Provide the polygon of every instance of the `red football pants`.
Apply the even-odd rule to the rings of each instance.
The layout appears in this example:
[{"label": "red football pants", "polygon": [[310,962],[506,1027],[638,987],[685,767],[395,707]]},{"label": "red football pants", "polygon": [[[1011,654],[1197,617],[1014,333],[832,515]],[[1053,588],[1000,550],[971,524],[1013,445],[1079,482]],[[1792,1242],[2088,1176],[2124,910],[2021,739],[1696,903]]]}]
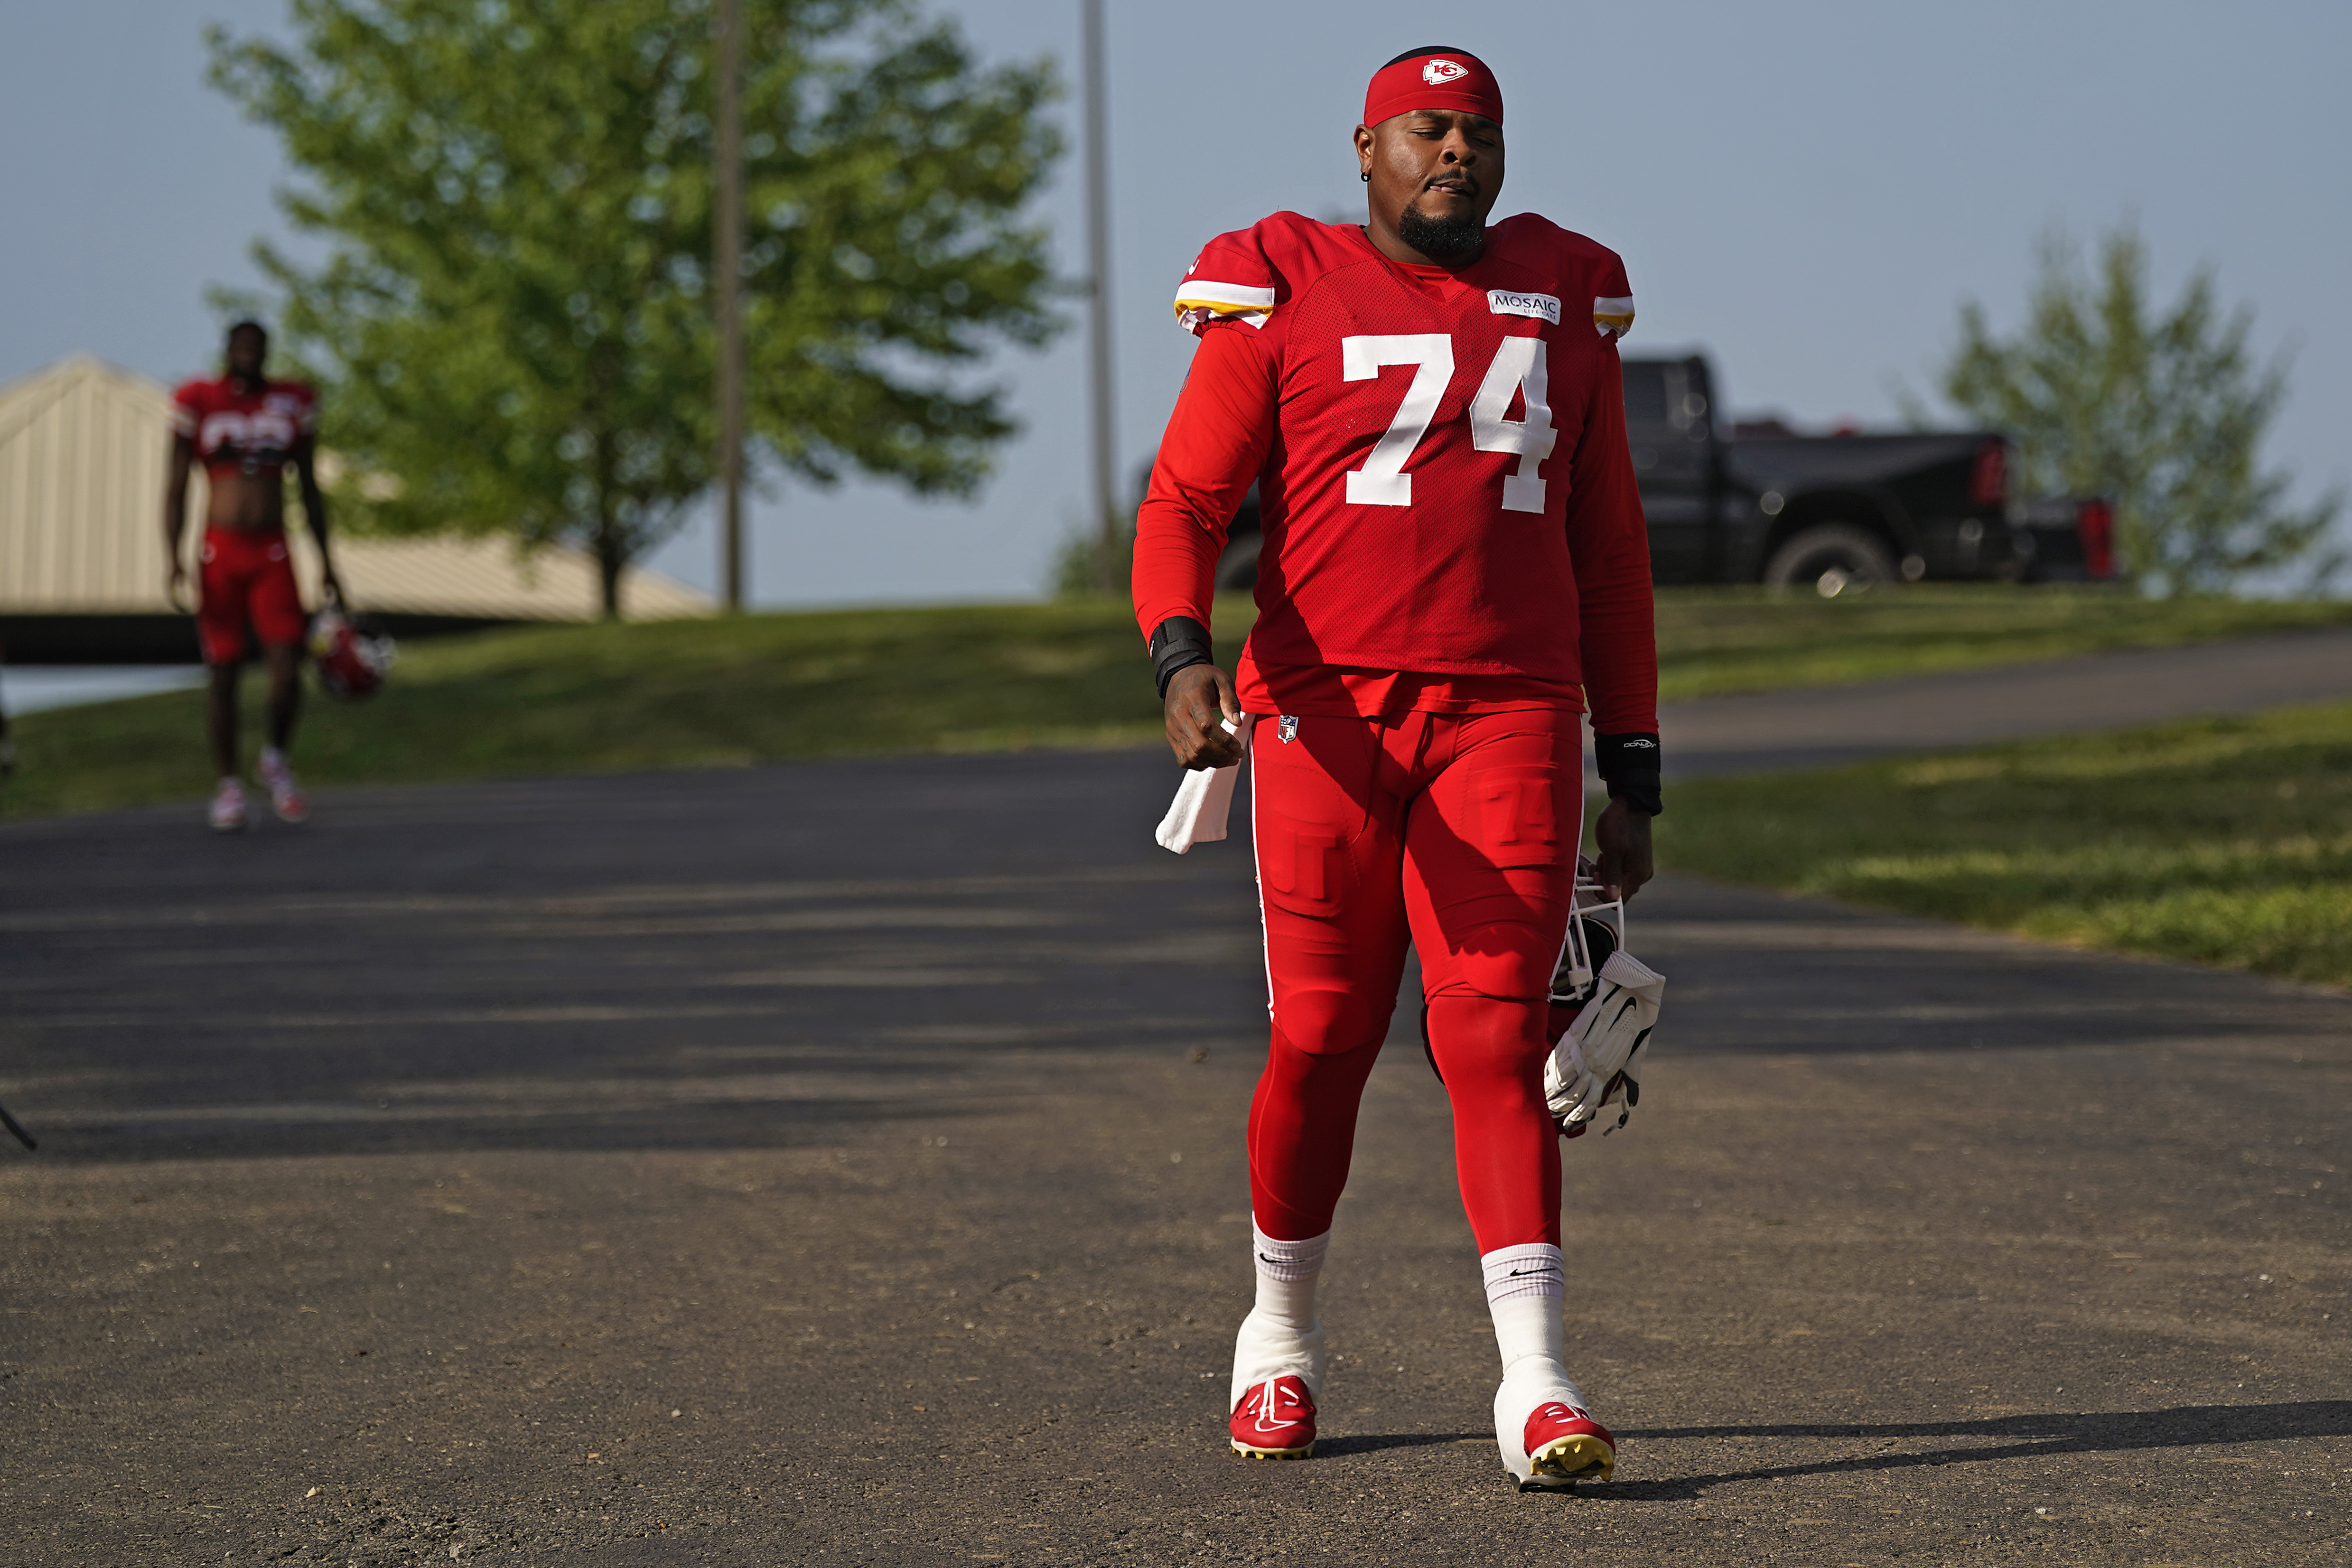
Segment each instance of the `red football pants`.
[{"label": "red football pants", "polygon": [[1480,1251],[1560,1240],[1559,1141],[1542,1093],[1549,983],[1569,920],[1581,822],[1581,715],[1569,710],[1533,710],[1460,716],[1415,712],[1381,720],[1303,716],[1286,742],[1276,721],[1261,718],[1251,741],[1252,795],[1272,1015],[1270,1053],[1250,1112],[1249,1150],[1255,1220],[1270,1237],[1302,1240],[1327,1232],[1349,1169],[1360,1098],[1387,1033],[1409,938],[1422,957],[1431,1047],[1452,1102],[1461,1194]]},{"label": "red football pants", "polygon": [[213,665],[236,665],[245,658],[248,625],[265,648],[300,644],[308,626],[289,556],[287,537],[281,532],[207,528],[200,548],[198,633],[205,661]]}]

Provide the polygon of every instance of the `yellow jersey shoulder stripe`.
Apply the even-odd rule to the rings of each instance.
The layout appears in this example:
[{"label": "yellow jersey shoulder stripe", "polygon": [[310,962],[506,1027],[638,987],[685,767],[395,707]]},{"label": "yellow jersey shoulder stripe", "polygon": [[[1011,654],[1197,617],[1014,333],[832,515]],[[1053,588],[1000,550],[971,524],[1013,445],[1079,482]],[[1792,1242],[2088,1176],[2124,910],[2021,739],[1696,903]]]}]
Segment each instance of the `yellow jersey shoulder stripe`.
[{"label": "yellow jersey shoulder stripe", "polygon": [[1188,279],[1177,292],[1172,308],[1180,317],[1192,310],[1203,310],[1216,315],[1271,314],[1276,305],[1276,290],[1271,287],[1260,288],[1214,280]]}]

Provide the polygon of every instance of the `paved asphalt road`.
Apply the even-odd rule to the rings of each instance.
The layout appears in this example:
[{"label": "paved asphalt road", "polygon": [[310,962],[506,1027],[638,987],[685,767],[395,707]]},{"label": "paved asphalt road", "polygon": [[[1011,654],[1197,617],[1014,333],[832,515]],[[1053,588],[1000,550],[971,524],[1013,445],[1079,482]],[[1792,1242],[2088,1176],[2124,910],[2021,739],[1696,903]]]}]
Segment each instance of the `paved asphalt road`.
[{"label": "paved asphalt road", "polygon": [[913,761],[329,795],[311,826],[213,839],[188,808],[0,829],[0,1094],[44,1140],[36,1157],[0,1147],[0,1563],[2020,1563],[2340,1564],[2352,1558],[2352,1303],[2346,1229],[2352,1000],[2238,976],[2088,956],[1669,878],[1638,903],[1634,945],[1671,977],[1665,1041],[1633,1128],[1568,1150],[1575,1370],[1625,1447],[1615,1484],[1522,1498],[1505,1484],[1485,1422],[1496,1369],[1438,1089],[1404,1034],[1376,1072],[1328,1276],[1328,1440],[1311,1464],[1246,1465],[1223,1452],[1224,1366],[1248,1285],[1242,1125],[1265,1027],[1245,843],[1171,858],[1148,843],[1173,771],[1148,755],[1101,753]]},{"label": "paved asphalt road", "polygon": [[1668,779],[1832,763],[1898,752],[1960,745],[2352,698],[2352,627],[2332,629],[2180,647],[2119,652],[2066,660],[1875,681],[1849,687],[1771,692],[1672,704],[1660,715]]}]

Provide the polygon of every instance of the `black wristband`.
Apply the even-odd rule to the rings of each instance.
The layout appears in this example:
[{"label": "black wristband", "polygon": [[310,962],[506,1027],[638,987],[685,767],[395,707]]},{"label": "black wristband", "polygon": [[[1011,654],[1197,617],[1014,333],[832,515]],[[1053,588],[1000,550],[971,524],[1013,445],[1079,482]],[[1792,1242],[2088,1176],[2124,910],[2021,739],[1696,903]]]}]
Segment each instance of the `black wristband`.
[{"label": "black wristband", "polygon": [[1213,662],[1213,644],[1208,628],[1190,616],[1171,616],[1160,623],[1150,635],[1149,645],[1158,691],[1163,701],[1172,677],[1184,668]]},{"label": "black wristband", "polygon": [[1596,767],[1612,798],[1623,798],[1633,807],[1652,817],[1662,814],[1660,740],[1656,733],[1632,732],[1594,737]]}]

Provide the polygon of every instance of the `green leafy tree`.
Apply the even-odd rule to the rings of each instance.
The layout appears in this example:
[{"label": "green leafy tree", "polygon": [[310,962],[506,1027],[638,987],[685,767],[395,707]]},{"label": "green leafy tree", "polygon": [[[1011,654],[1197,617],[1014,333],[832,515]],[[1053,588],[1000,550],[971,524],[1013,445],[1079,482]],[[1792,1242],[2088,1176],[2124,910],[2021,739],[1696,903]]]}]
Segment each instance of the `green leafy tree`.
[{"label": "green leafy tree", "polygon": [[[317,266],[266,244],[256,247],[293,355],[324,384],[329,443],[346,458],[339,499],[363,525],[394,532],[511,531],[525,548],[561,539],[588,549],[602,566],[604,613],[616,615],[622,571],[681,522],[684,506],[713,479],[711,0],[292,0],[291,43],[210,33],[212,81],[279,136],[299,179],[278,197],[294,229],[325,242]],[[1045,233],[1024,216],[1060,149],[1041,110],[1056,90],[1049,64],[981,68],[952,24],[927,21],[901,0],[745,0],[746,319],[749,419],[761,450],[786,469],[825,484],[852,469],[897,478],[920,493],[969,492],[1013,426],[998,387],[972,384],[968,367],[1003,341],[1037,345],[1055,330]]]},{"label": "green leafy tree", "polygon": [[2148,300],[2147,247],[2127,225],[2104,236],[2091,267],[2062,233],[2043,239],[2025,323],[2012,338],[1997,337],[1976,301],[1961,307],[1960,343],[1943,377],[1944,392],[1969,417],[2012,434],[2020,443],[2023,482],[2030,492],[2107,495],[2116,503],[2118,542],[2126,567],[2142,585],[2189,594],[2224,592],[2245,574],[2303,562],[2322,579],[2340,562],[2324,544],[2343,503],[2338,492],[2298,510],[2284,503],[2292,476],[2260,468],[2258,448],[2288,389],[2285,357],[2257,366],[2248,345],[2254,312],[2244,304],[2224,312],[2210,268],[2196,271],[2172,306],[2158,312]]}]

